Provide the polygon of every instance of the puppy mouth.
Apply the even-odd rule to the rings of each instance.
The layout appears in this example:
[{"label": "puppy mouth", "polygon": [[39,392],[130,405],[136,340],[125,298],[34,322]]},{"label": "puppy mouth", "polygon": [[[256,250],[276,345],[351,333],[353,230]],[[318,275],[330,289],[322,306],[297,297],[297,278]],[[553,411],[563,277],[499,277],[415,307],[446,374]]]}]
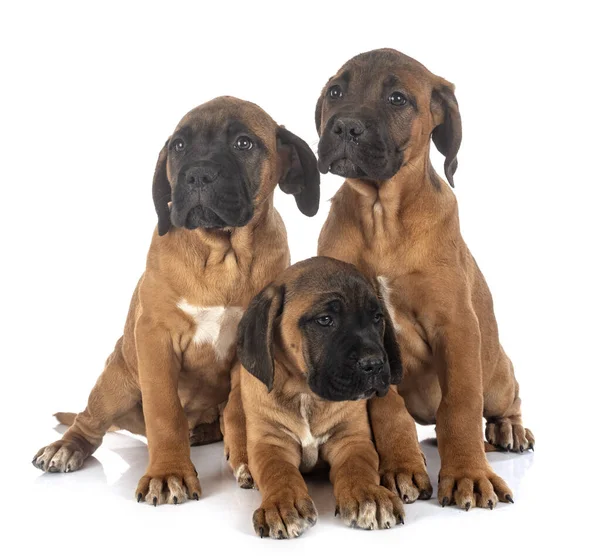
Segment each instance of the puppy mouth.
[{"label": "puppy mouth", "polygon": [[368,176],[365,171],[356,164],[348,157],[343,157],[332,161],[327,170],[327,171],[345,178],[359,178]]}]

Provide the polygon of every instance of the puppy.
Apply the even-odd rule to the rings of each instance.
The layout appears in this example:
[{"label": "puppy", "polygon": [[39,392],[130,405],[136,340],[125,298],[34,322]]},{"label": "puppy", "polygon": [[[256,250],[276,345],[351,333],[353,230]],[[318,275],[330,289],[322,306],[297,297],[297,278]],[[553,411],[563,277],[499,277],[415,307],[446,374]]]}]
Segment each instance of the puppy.
[{"label": "puppy", "polygon": [[315,523],[317,513],[301,474],[314,468],[320,461],[328,463],[338,511],[346,525],[369,529],[389,528],[404,521],[402,502],[397,496],[379,485],[378,457],[371,439],[366,400],[374,395],[383,396],[401,377],[401,361],[393,327],[385,308],[369,281],[352,266],[329,258],[317,257],[293,265],[254,298],[240,323],[238,333],[238,354],[244,369],[241,376],[241,390],[246,421],[250,470],[262,495],[262,504],[252,517],[256,534],[276,538],[290,538],[298,536]]},{"label": "puppy", "polygon": [[319,253],[353,263],[370,278],[377,280],[393,321],[403,355],[405,381],[384,398],[372,400],[369,409],[384,484],[408,501],[430,497],[432,491],[418,443],[413,418],[422,424],[435,424],[441,460],[438,499],[443,506],[454,503],[467,510],[475,505],[492,509],[498,501],[513,502],[512,493],[503,480],[494,473],[485,457],[482,422],[485,417],[487,441],[495,447],[520,453],[534,448],[534,435],[522,425],[519,391],[512,364],[500,344],[492,299],[484,278],[461,235],[456,198],[434,170],[429,157],[430,139],[445,157],[444,170],[449,184],[453,186],[462,134],[461,120],[453,85],[430,72],[417,61],[389,48],[364,53],[348,61],[327,83],[316,106],[316,125],[321,137],[318,148],[320,169],[347,178],[332,202],[330,212],[319,239]]},{"label": "puppy", "polygon": [[[220,440],[219,411],[229,394],[231,369],[234,364],[236,329],[242,314],[252,297],[290,264],[285,228],[273,204],[273,192],[277,182],[284,191],[294,194],[299,208],[306,215],[316,214],[319,202],[319,176],[314,155],[304,141],[275,123],[262,109],[251,103],[228,97],[221,97],[199,106],[184,116],[160,152],[154,176],[152,193],[159,222],[148,253],[146,269],[133,295],[125,329],[89,397],[87,408],[79,414],[58,414],[59,421],[71,425],[62,438],[37,452],[32,463],[45,472],[73,472],[99,447],[109,427],[125,429],[148,437],[149,465],[136,490],[137,501],[178,503],[200,496],[200,485],[190,457],[190,445]],[[235,457],[244,459],[244,449]]]}]

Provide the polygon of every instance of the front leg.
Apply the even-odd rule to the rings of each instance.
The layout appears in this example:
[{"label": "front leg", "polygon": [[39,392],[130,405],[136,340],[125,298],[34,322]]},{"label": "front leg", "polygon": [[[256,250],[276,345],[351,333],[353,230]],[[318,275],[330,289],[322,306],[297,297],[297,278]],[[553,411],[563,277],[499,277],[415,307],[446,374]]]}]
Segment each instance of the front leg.
[{"label": "front leg", "polygon": [[222,427],[225,455],[233,472],[239,486],[248,489],[254,487],[254,481],[249,470],[246,429],[246,419],[243,406],[241,391],[241,364],[236,362],[231,372],[231,388],[227,403],[222,414]]},{"label": "front leg", "polygon": [[260,434],[249,438],[249,454],[250,468],[262,497],[261,506],[254,512],[253,523],[255,531],[260,537],[269,536],[275,539],[293,538],[299,536],[317,522],[317,511],[308,491],[306,484],[299,470],[300,458],[299,445],[295,444],[291,438],[283,438],[274,430],[270,432],[263,429]]},{"label": "front leg", "polygon": [[400,496],[405,503],[411,503],[418,499],[429,499],[433,491],[426,467],[425,458],[419,446],[415,422],[407,410],[402,397],[393,386],[383,398],[376,397],[369,400],[368,407],[370,420],[376,448],[380,459],[380,469],[381,481],[384,486]]},{"label": "front leg", "polygon": [[466,511],[475,506],[493,509],[498,501],[513,502],[512,493],[504,481],[494,473],[485,456],[482,422],[483,408],[483,397],[480,330],[475,314],[467,314],[458,319],[444,319],[448,324],[440,328],[434,346],[435,355],[439,362],[439,377],[442,393],[442,397],[436,418],[436,429],[441,462],[438,490],[438,499],[442,506],[455,503]]},{"label": "front leg", "polygon": [[334,434],[323,447],[323,457],[331,466],[330,478],[333,484],[336,501],[336,515],[339,514],[346,525],[363,529],[388,529],[399,523],[404,523],[404,514],[402,502],[398,496],[379,484],[378,457],[374,446],[369,436],[368,425],[365,430]]},{"label": "front leg", "polygon": [[136,326],[135,332],[138,361],[138,368],[149,453],[149,464],[145,474],[139,481],[136,492],[138,502],[144,499],[155,506],[160,503],[170,503],[177,504],[189,498],[198,499],[201,492],[196,470],[190,459],[189,428],[178,394],[178,382],[181,366],[173,348],[171,336],[167,330],[141,317]]}]

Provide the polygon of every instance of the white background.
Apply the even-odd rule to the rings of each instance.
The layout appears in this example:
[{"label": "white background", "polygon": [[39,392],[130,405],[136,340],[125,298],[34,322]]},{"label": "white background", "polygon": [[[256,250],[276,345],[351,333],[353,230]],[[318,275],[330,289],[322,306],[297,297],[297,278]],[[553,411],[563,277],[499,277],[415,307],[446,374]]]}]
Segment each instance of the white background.
[{"label": "white background", "polygon": [[[568,548],[574,553],[589,540],[597,511],[598,313],[598,157],[599,109],[597,21],[591,3],[490,3],[362,2],[277,2],[267,6],[251,0],[244,3],[226,2],[100,3],[18,2],[3,2],[0,20],[1,92],[1,351],[0,355],[3,437],[0,459],[4,497],[3,544],[16,554],[159,553],[202,554],[208,551],[278,554],[281,550],[378,554],[382,550],[456,554],[525,552]],[[141,439],[112,433],[83,470],[71,475],[43,475],[29,464],[36,449],[58,438],[51,415],[58,410],[79,410],[122,329],[132,291],[143,269],[155,218],[151,197],[151,180],[158,151],[184,112],[217,95],[228,94],[254,101],[316,149],[314,106],[324,82],[352,55],[381,46],[398,48],[455,84],[465,131],[455,180],[463,233],[493,291],[502,342],[513,360],[522,389],[525,421],[537,438],[535,455],[492,454],[493,467],[513,486],[516,503],[493,511],[441,509],[434,500],[407,506],[406,526],[380,533],[349,530],[333,517],[334,501],[329,484],[311,484],[321,521],[301,539],[281,543],[254,538],[250,520],[260,494],[236,489],[219,445],[192,449],[206,496],[178,507],[151,507],[133,502],[134,489],[145,468],[148,453]],[[329,175],[322,178],[322,209],[312,220],[301,216],[292,199],[278,192],[275,200],[288,229],[293,261],[315,254],[317,236],[341,178]],[[433,447],[424,445],[434,483],[440,463]],[[430,428],[419,430],[422,438],[434,436]]]}]

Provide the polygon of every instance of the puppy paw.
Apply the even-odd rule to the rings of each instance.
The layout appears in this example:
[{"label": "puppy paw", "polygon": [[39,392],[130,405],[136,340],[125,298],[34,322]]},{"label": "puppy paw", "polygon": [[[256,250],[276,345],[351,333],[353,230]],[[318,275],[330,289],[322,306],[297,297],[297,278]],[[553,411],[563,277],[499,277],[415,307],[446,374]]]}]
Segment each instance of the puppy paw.
[{"label": "puppy paw", "polygon": [[316,523],[318,515],[316,508],[311,498],[305,493],[296,494],[290,491],[279,493],[275,496],[263,501],[262,505],[254,512],[253,521],[255,533],[262,538],[267,536],[276,539],[286,539],[298,537]]},{"label": "puppy paw", "polygon": [[424,465],[417,465],[413,466],[407,465],[405,466],[399,466],[394,469],[386,469],[381,471],[381,485],[400,497],[404,503],[413,503],[416,499],[427,500],[431,498],[433,490],[428,474]]},{"label": "puppy paw", "polygon": [[402,501],[398,496],[386,488],[378,485],[354,485],[338,496],[336,512],[347,526],[370,530],[377,529],[388,529],[399,523],[404,524],[404,513]]},{"label": "puppy paw", "polygon": [[84,446],[85,441],[69,440],[62,439],[39,450],[33,458],[32,463],[35,467],[45,472],[57,473],[62,472],[66,473],[75,471],[81,468],[85,460],[90,453],[90,446]]},{"label": "puppy paw", "polygon": [[140,480],[136,489],[135,496],[138,502],[144,501],[155,506],[159,504],[179,504],[184,502],[188,499],[198,500],[201,494],[201,489],[196,470],[192,463],[189,461],[176,465],[155,466],[148,469],[146,473]]},{"label": "puppy paw", "polygon": [[493,446],[504,451],[510,451],[518,453],[523,453],[528,450],[534,450],[535,440],[533,433],[528,429],[519,424],[513,424],[510,419],[505,418],[488,421],[485,433],[487,441]]},{"label": "puppy paw", "polygon": [[248,464],[242,462],[237,468],[234,472],[238,486],[244,489],[252,489],[257,488],[253,478],[250,472]]},{"label": "puppy paw", "polygon": [[473,507],[493,509],[499,501],[513,503],[512,492],[503,479],[494,473],[490,468],[478,469],[459,469],[441,468],[438,486],[438,500],[443,507],[455,504],[467,511]]}]

